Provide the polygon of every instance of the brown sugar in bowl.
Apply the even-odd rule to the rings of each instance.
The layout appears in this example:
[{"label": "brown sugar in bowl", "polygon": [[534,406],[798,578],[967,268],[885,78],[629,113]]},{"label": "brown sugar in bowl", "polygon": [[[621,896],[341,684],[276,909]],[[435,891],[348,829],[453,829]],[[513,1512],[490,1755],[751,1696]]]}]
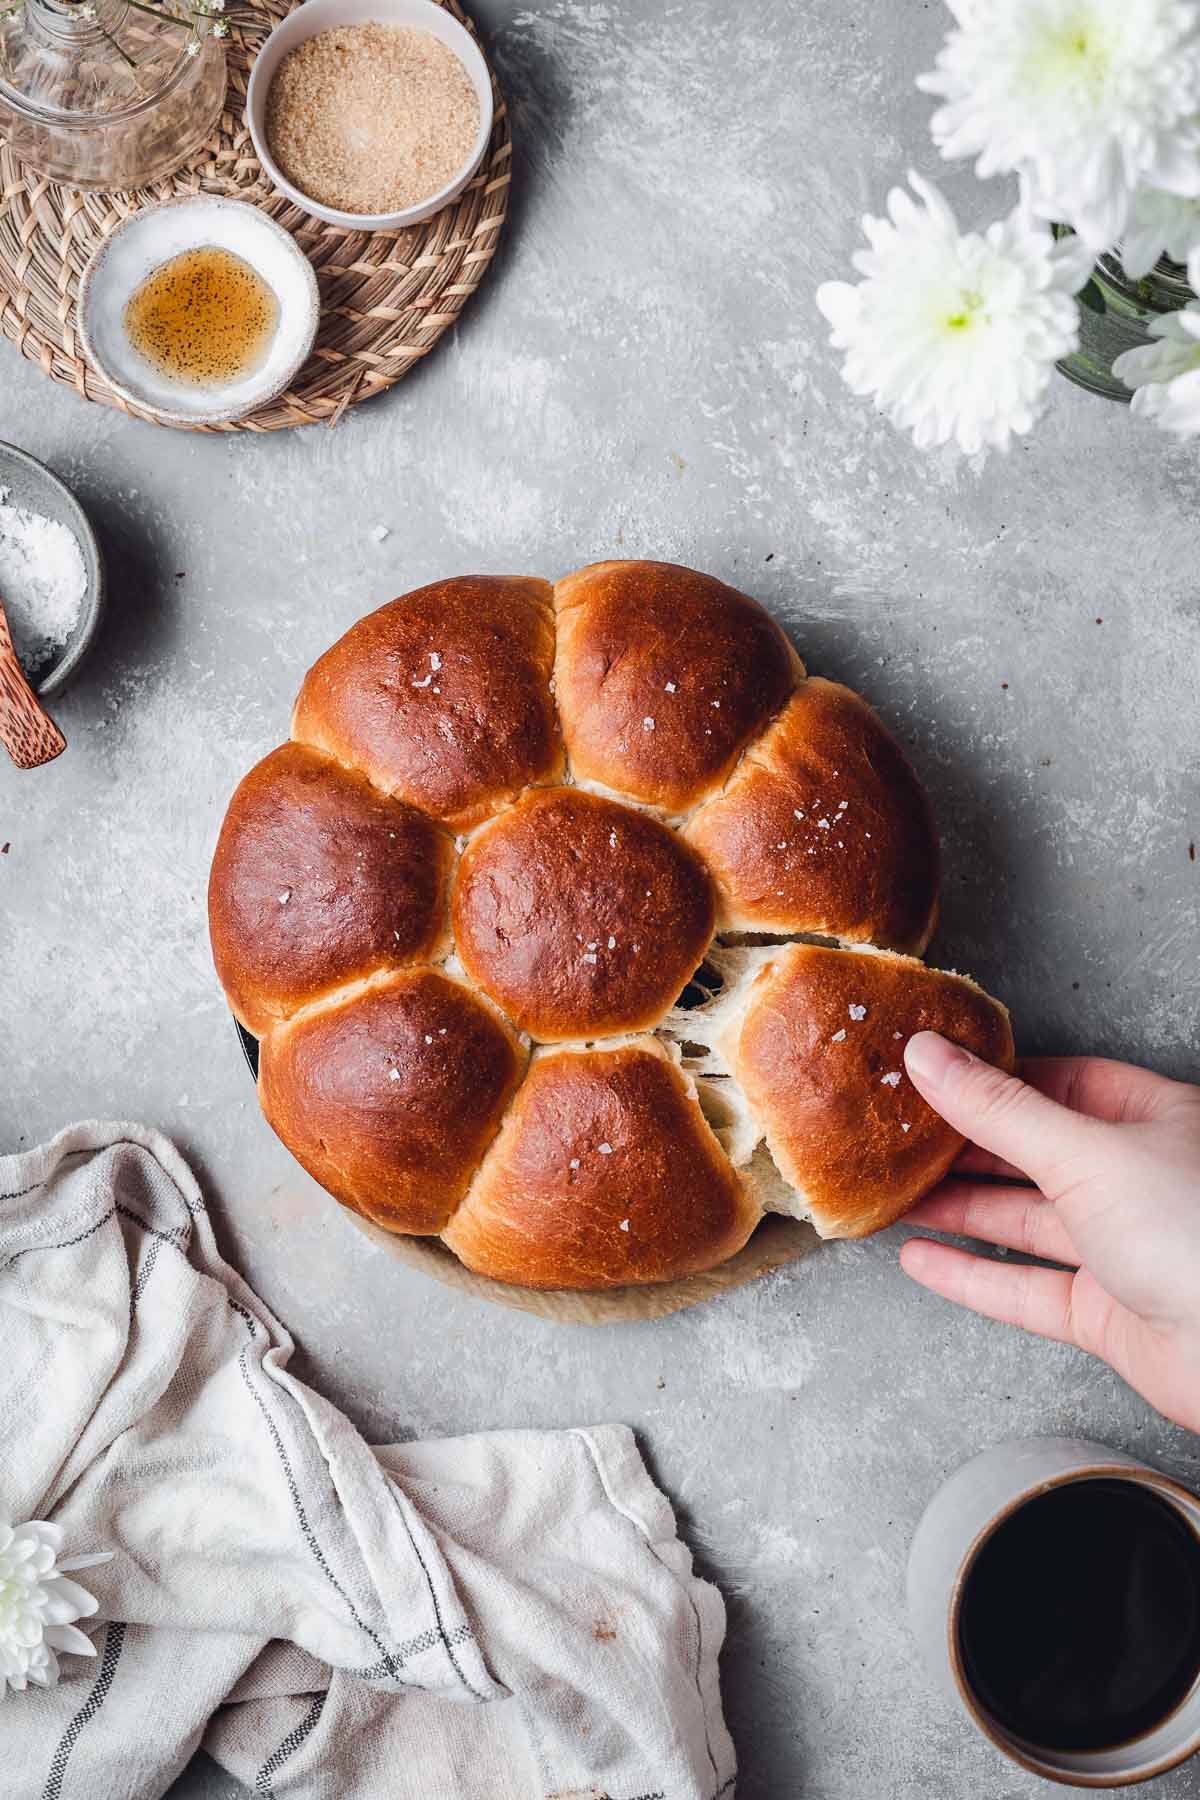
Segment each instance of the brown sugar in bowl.
[{"label": "brown sugar in bowl", "polygon": [[[247,92],[246,120],[256,152],[272,184],[306,212],[349,230],[398,230],[428,218],[458,196],[474,176],[485,153],[493,122],[492,88],[486,62],[472,36],[448,10],[430,0],[308,0],[277,24],[255,62]],[[387,45],[382,32],[390,28],[437,40],[457,61],[477,103],[478,117],[473,140],[461,133],[455,142],[465,145],[464,153],[450,171],[439,155],[439,130],[452,130],[449,113],[437,103],[432,81],[428,106],[410,137],[413,182],[389,188],[378,179],[379,158],[341,157],[334,140],[316,132],[308,149],[280,157],[273,142],[272,97],[279,76],[291,89],[318,79],[326,59],[308,48],[314,39],[338,33],[331,50],[357,27],[371,31],[370,45]],[[281,65],[303,46],[309,66],[304,84],[292,81],[297,65],[284,72]],[[378,104],[382,78],[366,64],[373,101],[367,112],[386,120],[386,107]],[[386,211],[350,210],[363,205],[386,204]],[[307,179],[321,192],[305,191],[299,180]],[[432,189],[418,178],[423,170],[435,184]],[[427,56],[436,72],[436,51]],[[408,62],[410,75],[422,59]]]}]

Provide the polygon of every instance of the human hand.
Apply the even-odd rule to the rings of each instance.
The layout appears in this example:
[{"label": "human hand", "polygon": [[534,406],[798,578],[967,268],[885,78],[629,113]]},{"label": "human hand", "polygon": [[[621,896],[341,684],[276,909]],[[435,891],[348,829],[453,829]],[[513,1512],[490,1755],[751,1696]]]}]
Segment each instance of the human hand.
[{"label": "human hand", "polygon": [[1064,1266],[1050,1270],[991,1260],[920,1237],[901,1249],[901,1267],[923,1286],[979,1313],[1082,1348],[1101,1358],[1160,1411],[1181,1425],[1200,1432],[1200,1090],[1135,1067],[1098,1058],[1036,1059],[1022,1065],[1023,1080],[1005,1074],[928,1031],[911,1038],[905,1052],[906,1070],[925,1100],[970,1140],[950,1177],[908,1213],[906,1222],[1015,1249]]}]

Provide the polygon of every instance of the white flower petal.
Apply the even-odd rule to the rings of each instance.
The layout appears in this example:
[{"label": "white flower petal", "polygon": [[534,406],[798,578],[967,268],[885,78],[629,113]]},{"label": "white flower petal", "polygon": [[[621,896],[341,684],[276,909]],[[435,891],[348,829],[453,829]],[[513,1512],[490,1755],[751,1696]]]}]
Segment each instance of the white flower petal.
[{"label": "white flower petal", "polygon": [[20,1528],[22,1536],[29,1536],[37,1539],[46,1544],[56,1553],[61,1550],[64,1542],[64,1534],[62,1528],[50,1521],[30,1521]]},{"label": "white flower petal", "polygon": [[90,1639],[72,1624],[61,1624],[49,1627],[45,1634],[45,1642],[55,1650],[88,1656],[96,1656],[96,1649]]},{"label": "white flower petal", "polygon": [[44,1660],[29,1670],[29,1679],[39,1686],[47,1688],[57,1684],[60,1672],[57,1658],[52,1651],[48,1651]]},{"label": "white flower petal", "polygon": [[91,1616],[98,1609],[98,1602],[88,1591],[68,1577],[62,1576],[50,1579],[42,1585],[49,1600],[53,1622],[60,1623],[79,1617]]},{"label": "white flower petal", "polygon": [[116,1554],[112,1550],[78,1555],[66,1558],[59,1558],[58,1569],[60,1574],[106,1564],[114,1560]]},{"label": "white flower petal", "polygon": [[1131,218],[1120,247],[1121,263],[1127,274],[1136,279],[1147,275],[1163,255],[1184,265],[1200,247],[1200,199],[1184,197],[1155,188],[1142,187],[1135,193]]},{"label": "white flower petal", "polygon": [[834,328],[838,331],[849,328],[857,314],[858,300],[857,290],[850,284],[832,281],[821,284],[816,291],[815,298],[820,311]]}]

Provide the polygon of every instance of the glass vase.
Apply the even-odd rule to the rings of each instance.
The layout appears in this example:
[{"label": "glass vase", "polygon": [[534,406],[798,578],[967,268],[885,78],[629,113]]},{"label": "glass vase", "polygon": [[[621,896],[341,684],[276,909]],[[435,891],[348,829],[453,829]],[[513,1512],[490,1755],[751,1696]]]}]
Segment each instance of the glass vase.
[{"label": "glass vase", "polygon": [[1112,374],[1112,363],[1122,352],[1151,342],[1149,327],[1158,316],[1182,309],[1194,297],[1185,268],[1163,257],[1149,274],[1136,280],[1126,274],[1116,256],[1107,252],[1099,258],[1087,284],[1078,297],[1081,317],[1080,347],[1073,354],[1059,362],[1058,368],[1067,378],[1090,392],[1128,404],[1133,392]]},{"label": "glass vase", "polygon": [[136,0],[24,0],[7,8],[0,0],[0,132],[24,165],[70,188],[110,191],[135,189],[169,176],[204,145],[220,116],[226,88],[224,44],[209,31],[209,21]]}]

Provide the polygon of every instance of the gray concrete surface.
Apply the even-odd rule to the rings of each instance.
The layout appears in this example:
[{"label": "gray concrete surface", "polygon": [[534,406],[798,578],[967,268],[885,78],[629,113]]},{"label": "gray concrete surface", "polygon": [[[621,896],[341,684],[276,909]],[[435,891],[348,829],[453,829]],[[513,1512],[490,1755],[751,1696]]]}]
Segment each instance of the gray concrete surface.
[{"label": "gray concrete surface", "polygon": [[[348,416],[337,430],[201,441],[129,422],[51,387],[6,345],[0,352],[0,429],[71,479],[104,533],[112,572],[113,614],[93,661],[58,710],[71,750],[37,777],[0,769],[0,958],[5,1023],[0,1144],[32,1144],[77,1115],[132,1115],[160,1125],[185,1148],[216,1203],[225,1248],[300,1340],[302,1369],[375,1438],[614,1418],[630,1421],[730,1610],[724,1693],[742,1764],[740,1800],[1025,1797],[1043,1785],[1005,1766],[926,1685],[904,1623],[901,1571],[915,1517],[941,1478],[979,1447],[1015,1433],[1078,1433],[1125,1446],[1200,1485],[1200,1448],[1086,1358],[955,1312],[909,1285],[897,1267],[898,1230],[864,1245],[831,1247],[766,1283],[665,1323],[597,1331],[553,1327],[441,1291],[377,1254],[300,1173],[260,1120],[207,954],[203,900],[208,860],[227,795],[248,764],[285,734],[289,701],[307,663],[359,613],[435,575],[472,569],[556,574],[601,555],[683,559],[743,586],[777,610],[812,666],[861,687],[908,743],[933,792],[945,839],[947,879],[937,958],[971,971],[1010,1002],[1025,1050],[1098,1050],[1196,1076],[1200,898],[1197,697],[1200,687],[1198,449],[1167,443],[1114,407],[1058,383],[1046,424],[1008,458],[977,467],[917,454],[839,384],[811,296],[818,280],[845,270],[860,214],[910,162],[935,172],[913,75],[930,64],[946,14],[926,1],[615,2],[490,0],[480,8],[515,113],[518,188],[505,251],[456,335],[396,392]],[[1004,202],[957,170],[948,184],[967,217],[986,218]],[[230,1783],[198,1764],[176,1800],[229,1800]],[[1194,1768],[1161,1782],[1163,1800],[1200,1793]]]}]

